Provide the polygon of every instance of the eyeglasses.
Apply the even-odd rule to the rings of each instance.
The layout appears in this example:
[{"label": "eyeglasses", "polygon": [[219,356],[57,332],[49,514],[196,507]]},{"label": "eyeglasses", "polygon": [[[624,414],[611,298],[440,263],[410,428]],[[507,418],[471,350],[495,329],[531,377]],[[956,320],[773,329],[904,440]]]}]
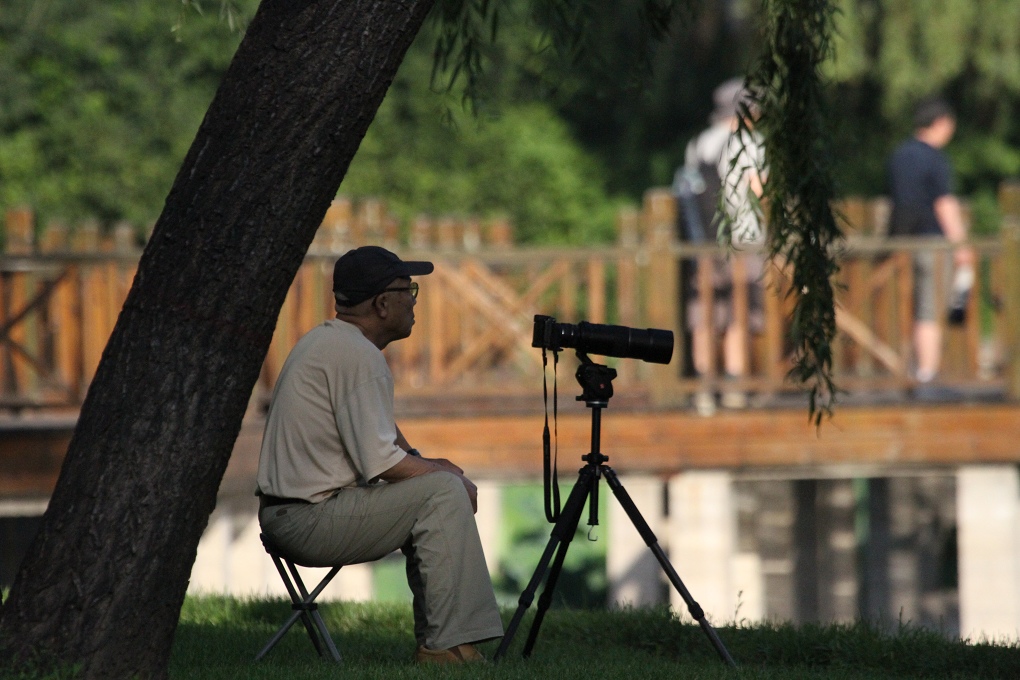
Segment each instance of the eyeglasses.
[{"label": "eyeglasses", "polygon": [[410,291],[411,297],[416,299],[419,289],[419,284],[416,282],[411,282],[407,287],[391,288],[384,289],[381,293],[390,292],[395,292]]}]

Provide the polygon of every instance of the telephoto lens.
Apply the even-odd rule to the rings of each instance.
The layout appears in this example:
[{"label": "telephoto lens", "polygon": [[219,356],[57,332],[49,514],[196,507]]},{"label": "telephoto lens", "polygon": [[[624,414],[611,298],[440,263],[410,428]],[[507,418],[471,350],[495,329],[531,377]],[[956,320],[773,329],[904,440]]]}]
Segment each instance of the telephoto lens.
[{"label": "telephoto lens", "polygon": [[638,329],[622,326],[595,324],[583,321],[577,324],[558,323],[552,316],[536,315],[532,346],[557,350],[565,348],[572,348],[582,353],[643,360],[650,363],[668,364],[671,360],[674,346],[674,336],[671,331],[656,329]]}]

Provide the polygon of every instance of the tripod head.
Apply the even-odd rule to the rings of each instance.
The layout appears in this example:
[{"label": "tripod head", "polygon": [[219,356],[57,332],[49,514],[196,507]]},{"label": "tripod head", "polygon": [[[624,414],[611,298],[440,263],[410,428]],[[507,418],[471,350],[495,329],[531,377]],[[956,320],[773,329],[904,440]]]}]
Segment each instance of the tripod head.
[{"label": "tripod head", "polygon": [[613,396],[612,380],[617,376],[617,370],[606,366],[594,363],[585,353],[577,350],[576,354],[581,362],[575,373],[575,377],[582,389],[582,394],[575,399],[579,401],[585,401],[589,408],[598,408],[607,407],[609,399]]}]

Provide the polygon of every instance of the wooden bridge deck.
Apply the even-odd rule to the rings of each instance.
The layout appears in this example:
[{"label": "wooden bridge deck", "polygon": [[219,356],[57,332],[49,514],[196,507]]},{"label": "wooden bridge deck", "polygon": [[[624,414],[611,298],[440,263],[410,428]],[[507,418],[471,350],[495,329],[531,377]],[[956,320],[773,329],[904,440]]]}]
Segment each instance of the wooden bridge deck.
[{"label": "wooden bridge deck", "polygon": [[[706,272],[717,248],[676,243],[674,202],[668,191],[650,190],[642,212],[621,212],[617,245],[586,248],[516,248],[503,236],[479,241],[476,223],[470,221],[459,230],[417,220],[405,248],[372,214],[342,201],[334,202],[286,300],[256,390],[264,398],[271,390],[284,359],[299,336],[333,314],[329,272],[338,254],[361,242],[383,243],[411,257],[437,262],[418,303],[415,334],[385,350],[396,379],[401,427],[421,450],[458,461],[474,475],[533,476],[541,473],[541,354],[530,345],[533,314],[547,314],[569,324],[580,320],[674,330],[678,346],[669,367],[620,360],[616,394],[604,417],[603,448],[616,469],[666,474],[684,469],[717,467],[798,475],[828,474],[841,469],[861,474],[898,467],[1020,461],[1020,184],[1002,192],[1002,234],[973,243],[982,260],[963,326],[946,328],[941,379],[961,394],[954,403],[910,402],[912,254],[924,250],[949,263],[947,244],[885,239],[849,209],[848,246],[840,255],[833,365],[838,386],[850,392],[833,419],[814,429],[802,396],[790,394],[789,276],[780,262],[767,270],[763,333],[750,333],[746,294],[734,294],[734,313],[750,373],[725,385],[765,396],[754,408],[702,418],[686,406],[694,392],[719,388],[724,379],[713,360],[705,376],[691,379],[681,307],[688,302],[680,274],[685,263],[700,259]],[[53,486],[81,403],[132,280],[140,252],[129,229],[104,242],[95,226],[72,233],[50,227],[37,241],[30,214],[12,213],[7,218],[7,252],[0,254],[0,414],[0,499],[47,496]],[[565,352],[561,366],[560,466],[574,467],[589,447],[589,415],[566,380],[575,358]],[[250,493],[261,430],[257,407],[240,434],[223,490]],[[734,253],[735,291],[745,290],[741,263],[746,254]],[[943,303],[948,297],[949,279],[943,276],[937,286]],[[710,306],[711,287],[701,288],[702,306]]]},{"label": "wooden bridge deck", "polygon": [[[967,464],[1020,462],[1020,404],[971,395],[966,401],[950,403],[853,403],[838,407],[833,418],[814,428],[803,404],[777,404],[701,417],[688,409],[634,409],[635,403],[614,402],[602,413],[602,449],[618,473],[637,472],[666,475],[689,469],[725,468],[749,475],[782,475],[787,477],[886,476],[902,471]],[[400,425],[411,441],[428,455],[447,456],[478,478],[538,478],[542,470],[541,436],[543,423],[540,397],[529,407],[522,397],[498,402],[499,408],[467,413],[450,404],[402,403]],[[47,497],[53,487],[76,419],[70,416],[0,421],[0,499]],[[590,449],[591,421],[589,411],[562,398],[558,421],[559,465],[566,479],[582,464],[580,457]],[[252,491],[263,421],[256,415],[245,421],[221,490],[225,494],[247,494]]]}]

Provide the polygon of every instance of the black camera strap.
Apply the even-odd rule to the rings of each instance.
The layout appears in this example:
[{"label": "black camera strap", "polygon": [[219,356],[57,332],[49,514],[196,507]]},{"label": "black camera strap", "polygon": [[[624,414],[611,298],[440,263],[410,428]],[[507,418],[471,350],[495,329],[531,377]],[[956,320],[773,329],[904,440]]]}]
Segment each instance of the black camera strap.
[{"label": "black camera strap", "polygon": [[543,470],[545,513],[548,522],[555,523],[559,518],[561,508],[557,474],[558,442],[558,398],[556,369],[558,365],[558,350],[552,348],[553,360],[553,426],[556,440],[554,449],[551,442],[548,413],[547,358],[546,348],[542,347],[543,371],[543,395],[545,415],[545,421],[543,433]]}]

